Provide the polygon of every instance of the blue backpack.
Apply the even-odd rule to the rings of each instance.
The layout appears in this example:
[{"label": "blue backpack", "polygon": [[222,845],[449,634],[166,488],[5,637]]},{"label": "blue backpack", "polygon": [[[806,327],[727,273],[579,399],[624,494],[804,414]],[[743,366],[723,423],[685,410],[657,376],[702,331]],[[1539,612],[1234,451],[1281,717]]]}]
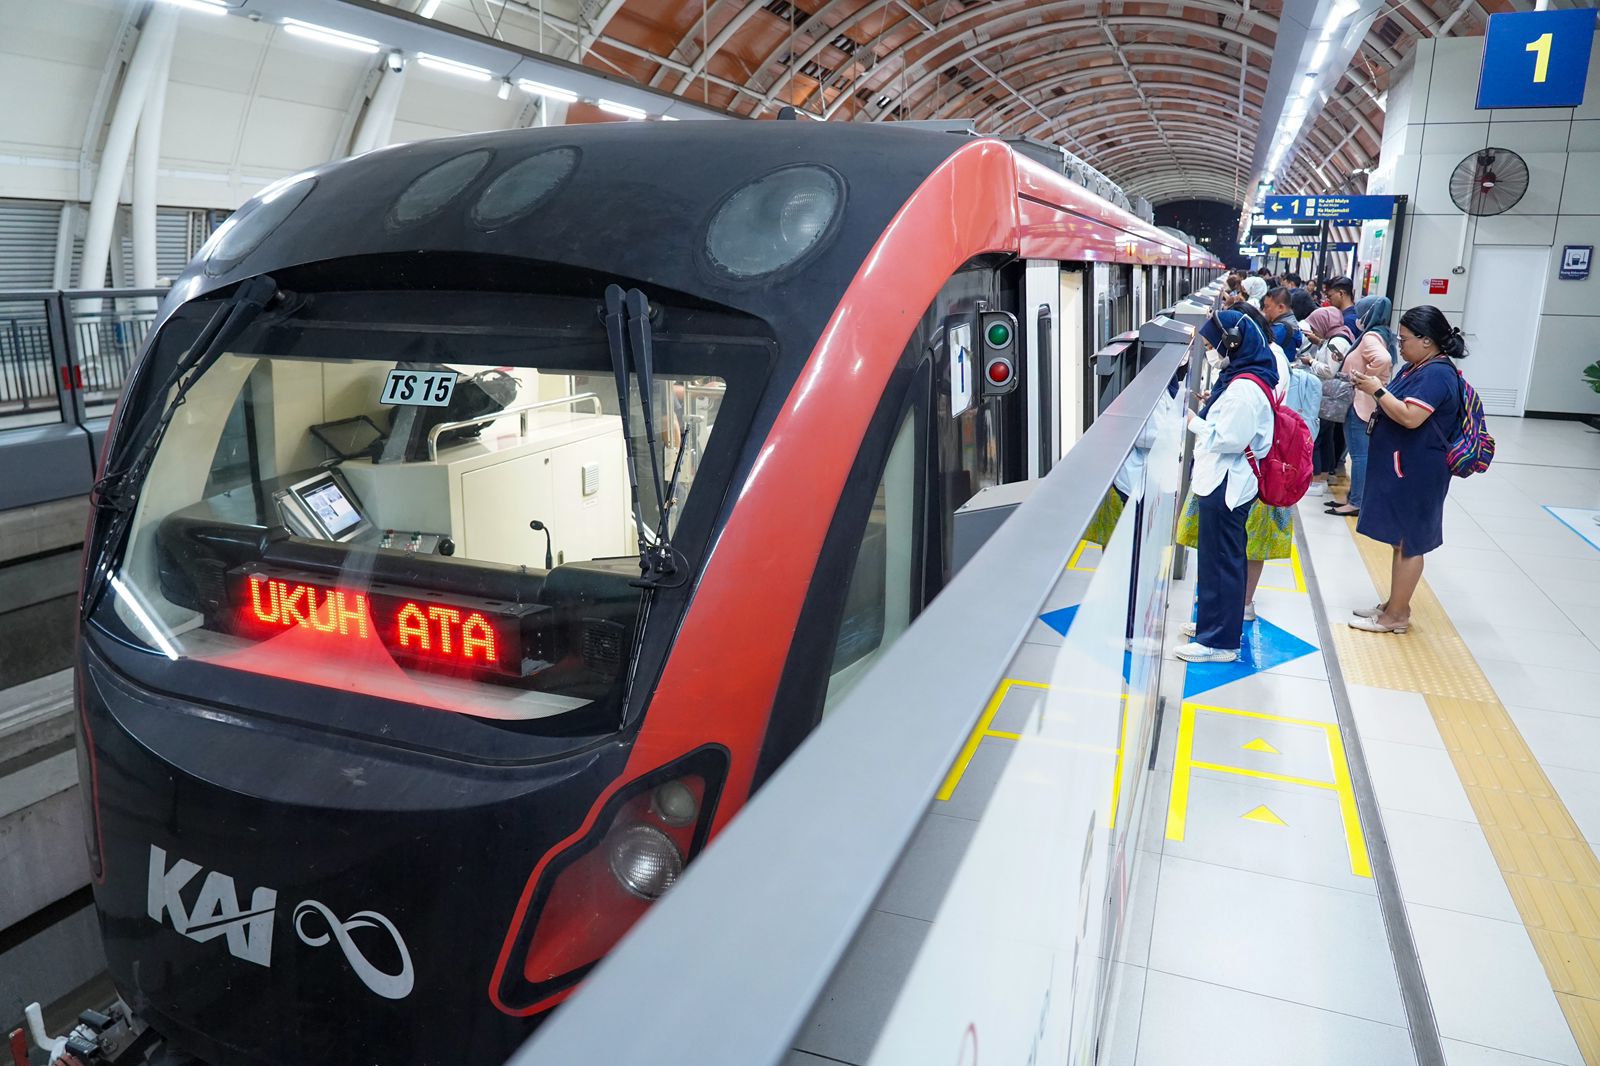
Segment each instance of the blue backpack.
[{"label": "blue backpack", "polygon": [[1317,436],[1320,428],[1320,412],[1323,394],[1323,383],[1315,375],[1295,365],[1290,371],[1290,380],[1284,404],[1301,416],[1311,433],[1314,440]]}]

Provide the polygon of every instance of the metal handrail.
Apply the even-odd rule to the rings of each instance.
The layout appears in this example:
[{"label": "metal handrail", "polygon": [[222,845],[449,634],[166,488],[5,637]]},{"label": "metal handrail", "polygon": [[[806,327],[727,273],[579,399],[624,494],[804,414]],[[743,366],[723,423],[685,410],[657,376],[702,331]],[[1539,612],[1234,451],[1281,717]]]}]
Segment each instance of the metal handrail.
[{"label": "metal handrail", "polygon": [[[509,1061],[509,1066],[587,1062],[691,1066],[709,1062],[761,1066],[782,1061],[924,817],[936,791],[1057,581],[1184,356],[1184,345],[1166,345],[943,591],[696,861],[669,895],[655,905],[567,1003]],[[620,1003],[628,1004],[629,1024],[615,1024]],[[662,982],[663,965],[672,967],[676,978]]]},{"label": "metal handrail", "polygon": [[525,437],[527,433],[527,414],[537,410],[570,405],[586,401],[592,401],[597,415],[603,412],[601,400],[597,394],[589,392],[551,400],[538,401],[506,408],[496,412],[489,412],[476,417],[441,423],[431,428],[427,439],[429,462],[438,461],[438,438],[445,432],[509,416],[515,414],[520,415],[520,433]]}]

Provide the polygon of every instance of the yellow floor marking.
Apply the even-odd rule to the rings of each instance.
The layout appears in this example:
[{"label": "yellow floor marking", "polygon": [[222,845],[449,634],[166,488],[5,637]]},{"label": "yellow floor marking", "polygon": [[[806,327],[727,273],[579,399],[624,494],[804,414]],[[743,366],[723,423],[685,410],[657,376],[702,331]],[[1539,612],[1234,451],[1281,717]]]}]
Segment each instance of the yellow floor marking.
[{"label": "yellow floor marking", "polygon": [[1263,804],[1242,815],[1242,819],[1270,825],[1283,826],[1288,825],[1280,817]]},{"label": "yellow floor marking", "polygon": [[[1181,710],[1166,834],[1168,840],[1183,841],[1186,831],[1187,811],[1192,771],[1196,769],[1324,790],[1334,791],[1338,800],[1352,874],[1359,877],[1372,877],[1370,861],[1362,833],[1348,765],[1338,725],[1225,707],[1185,702]],[[1333,772],[1332,781],[1303,778],[1242,767],[1194,760],[1194,728],[1198,713],[1227,715],[1265,720],[1320,730],[1326,739]]]},{"label": "yellow floor marking", "polygon": [[938,800],[947,801],[952,797],[957,786],[985,736],[997,736],[1013,740],[1019,739],[1017,734],[997,734],[989,729],[1007,693],[1015,686],[1044,690],[1049,689],[1047,684],[1007,678],[1001,681],[973,731],[962,748],[945,781],[936,796]]},{"label": "yellow floor marking", "polygon": [[[1277,560],[1268,560],[1265,565],[1262,582],[1257,589],[1273,591],[1293,592],[1305,594],[1307,590],[1297,544],[1291,543],[1290,555],[1287,559]],[[1267,583],[1269,576],[1275,577],[1276,572],[1288,570],[1288,574],[1285,580],[1293,583],[1280,585]]]},{"label": "yellow floor marking", "polygon": [[1243,750],[1273,754],[1281,754],[1279,751],[1263,738],[1258,738],[1242,746]]},{"label": "yellow floor marking", "polygon": [[1093,572],[1097,571],[1097,566],[1084,567],[1079,565],[1080,560],[1087,550],[1091,549],[1100,550],[1100,546],[1085,540],[1081,540],[1069,560],[1067,566],[1068,571]]},{"label": "yellow floor marking", "polygon": [[[1019,741],[1021,733],[994,730],[991,726],[1011,687],[1023,687],[1046,691],[1050,690],[1050,684],[1014,679],[1002,679],[936,795],[938,801],[947,801],[951,799],[984,738]],[[1124,692],[1120,697],[1123,709],[1119,729],[1118,746],[1113,749],[1095,745],[1065,744],[1061,746],[1115,757],[1111,800],[1108,812],[1108,828],[1115,828],[1120,801],[1120,790],[1129,714],[1128,696]],[[1039,743],[1056,744],[1061,742],[1042,738],[1035,738]],[[1109,695],[1109,693],[1088,693],[1092,695]]]},{"label": "yellow floor marking", "polygon": [[[1412,630],[1402,637],[1364,633],[1336,623],[1336,641],[1345,675],[1356,683],[1423,694],[1583,1057],[1588,1066],[1600,1066],[1600,862],[1443,608],[1424,580],[1413,599]],[[1391,548],[1353,532],[1353,537],[1381,597],[1388,586]]]}]

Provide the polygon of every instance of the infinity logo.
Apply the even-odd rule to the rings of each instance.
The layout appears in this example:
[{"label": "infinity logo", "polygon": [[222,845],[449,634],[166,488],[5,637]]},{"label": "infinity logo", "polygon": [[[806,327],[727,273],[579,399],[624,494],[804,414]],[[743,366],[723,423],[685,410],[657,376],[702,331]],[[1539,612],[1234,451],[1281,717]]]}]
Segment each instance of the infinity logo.
[{"label": "infinity logo", "polygon": [[[359,911],[347,921],[342,921],[327,907],[318,901],[306,900],[296,907],[293,918],[296,931],[303,943],[313,947],[325,946],[332,939],[336,941],[354,972],[371,991],[385,998],[396,1000],[405,998],[413,991],[414,977],[411,957],[399,932],[389,919],[374,911]],[[391,975],[375,967],[355,944],[351,934],[353,930],[380,926],[390,935],[401,959],[400,971]],[[314,935],[308,934],[303,922],[313,911],[327,924],[328,932]]]}]

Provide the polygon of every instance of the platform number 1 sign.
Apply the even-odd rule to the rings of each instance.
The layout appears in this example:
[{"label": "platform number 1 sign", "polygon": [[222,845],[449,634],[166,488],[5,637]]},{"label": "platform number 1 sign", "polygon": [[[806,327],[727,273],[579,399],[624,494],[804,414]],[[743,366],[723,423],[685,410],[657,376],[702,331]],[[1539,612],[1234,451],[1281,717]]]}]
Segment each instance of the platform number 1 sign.
[{"label": "platform number 1 sign", "polygon": [[1476,105],[1478,109],[1509,108],[1574,107],[1583,102],[1597,15],[1593,8],[1580,9],[1501,13],[1491,15],[1484,40],[1484,52]]}]

